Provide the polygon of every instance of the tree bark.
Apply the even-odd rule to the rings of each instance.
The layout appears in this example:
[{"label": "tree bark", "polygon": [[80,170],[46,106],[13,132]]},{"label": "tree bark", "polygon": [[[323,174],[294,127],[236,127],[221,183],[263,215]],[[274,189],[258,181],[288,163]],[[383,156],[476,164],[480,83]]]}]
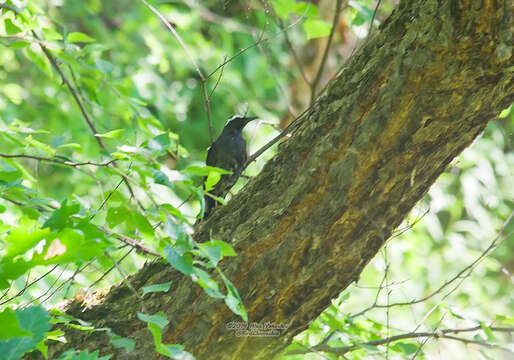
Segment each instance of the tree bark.
[{"label": "tree bark", "polygon": [[[404,0],[384,23],[380,32],[359,49],[294,131],[291,137],[281,143],[277,154],[253,180],[225,206],[216,210],[207,221],[199,225],[194,236],[197,241],[207,241],[212,230],[212,238],[228,241],[236,248],[237,257],[224,259],[220,266],[238,289],[248,312],[250,322],[288,324],[278,337],[240,337],[226,327],[227,323],[239,320],[222,301],[207,297],[198,285],[165,264],[148,264],[130,280],[134,287],[169,281],[173,282],[170,292],[147,295],[144,300],[149,313],[164,311],[170,322],[163,335],[164,343],[180,343],[199,359],[269,359],[275,357],[352,282],[357,280],[362,270],[450,162],[480,134],[491,120],[514,100],[512,0]],[[84,310],[84,304],[76,301],[69,306],[68,312],[99,327],[109,327],[116,333],[136,340],[136,348],[130,354],[112,347],[104,333],[66,330],[67,344],[51,346],[49,354],[61,352],[66,347],[100,349],[102,354],[114,354],[117,359],[156,359],[151,333],[135,315],[141,308],[133,292],[123,285],[113,287],[97,304]]]}]

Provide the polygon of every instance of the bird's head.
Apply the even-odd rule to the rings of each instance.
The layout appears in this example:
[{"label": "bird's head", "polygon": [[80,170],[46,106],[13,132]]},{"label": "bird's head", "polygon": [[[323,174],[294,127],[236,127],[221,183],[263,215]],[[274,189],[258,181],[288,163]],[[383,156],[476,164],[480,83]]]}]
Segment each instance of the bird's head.
[{"label": "bird's head", "polygon": [[249,122],[258,118],[259,117],[246,117],[242,115],[235,115],[229,119],[225,127],[225,128],[229,129],[233,129],[242,130]]}]

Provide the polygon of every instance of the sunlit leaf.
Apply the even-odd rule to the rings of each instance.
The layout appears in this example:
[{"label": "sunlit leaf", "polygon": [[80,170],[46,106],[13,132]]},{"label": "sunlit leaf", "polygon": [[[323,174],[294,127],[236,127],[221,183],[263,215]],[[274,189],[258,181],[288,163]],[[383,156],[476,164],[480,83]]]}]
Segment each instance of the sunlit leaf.
[{"label": "sunlit leaf", "polygon": [[67,37],[67,41],[71,43],[80,42],[82,42],[87,43],[96,41],[95,39],[83,33],[79,32],[70,32]]}]

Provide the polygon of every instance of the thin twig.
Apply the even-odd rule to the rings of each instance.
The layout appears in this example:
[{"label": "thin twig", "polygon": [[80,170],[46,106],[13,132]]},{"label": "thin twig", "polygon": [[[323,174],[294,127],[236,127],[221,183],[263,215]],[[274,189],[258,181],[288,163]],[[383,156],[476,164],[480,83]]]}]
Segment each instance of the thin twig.
[{"label": "thin twig", "polygon": [[314,79],[310,85],[311,89],[311,93],[310,104],[312,106],[316,97],[316,93],[317,87],[321,78],[328,56],[331,45],[336,28],[339,21],[340,13],[341,15],[342,0],[336,0],[336,7],[334,16],[332,26],[327,42],[323,55],[321,62],[319,66],[318,71]]},{"label": "thin twig", "polygon": [[[377,340],[340,347],[331,347],[325,344],[319,344],[310,348],[314,351],[323,351],[340,355],[356,350],[365,346],[375,346],[389,344],[389,343],[404,339],[417,338],[444,338],[461,341],[468,343],[472,343],[488,347],[498,347],[505,349],[499,345],[463,338],[459,338],[448,334],[455,334],[469,332],[473,332],[483,330],[482,326],[475,326],[477,327],[467,328],[446,329],[427,332],[411,332],[392,336]],[[489,327],[492,332],[514,333],[514,327]],[[303,351],[296,350],[286,353],[289,355],[306,353]]]},{"label": "thin twig", "polygon": [[22,295],[23,295],[26,290],[33,285],[38,282],[45,277],[55,270],[58,266],[59,265],[54,265],[51,269],[36,279],[31,282],[26,284],[18,293],[14,295],[10,298],[2,302],[0,302],[0,306],[5,304]]},{"label": "thin twig", "polygon": [[365,42],[367,42],[370,37],[371,33],[372,33],[373,25],[376,15],[377,12],[381,4],[381,0],[378,0],[372,16],[372,17],[366,38]]},{"label": "thin twig", "polygon": [[[114,264],[113,266],[103,273],[98,279],[88,286],[88,287],[85,292],[87,294],[90,290],[90,289],[96,285],[106,277],[115,267]],[[118,261],[118,263],[120,263],[135,249],[131,247]]]},{"label": "thin twig", "polygon": [[300,73],[305,82],[310,86],[310,81],[307,77],[297,53],[294,48],[290,39],[288,33],[285,29],[285,25],[282,19],[278,15],[272,6],[266,0],[262,0],[266,10],[272,12],[276,20],[277,24],[283,32],[285,41],[287,46]]},{"label": "thin twig", "polygon": [[302,21],[305,15],[303,13],[298,19],[286,27],[286,28],[265,38],[264,37],[250,45],[244,48],[239,50],[237,53],[230,57],[215,68],[211,73],[207,75],[207,79],[211,77],[219,70],[228,63],[229,63],[242,54],[263,42],[268,41],[278,36],[284,32],[288,31],[294,27]]},{"label": "thin twig", "polygon": [[289,100],[288,96],[282,85],[280,83],[278,79],[279,77],[276,72],[274,67],[272,65],[271,60],[271,56],[269,55],[261,44],[260,43],[257,47],[257,48],[262,55],[263,55],[270,70],[272,78],[275,80],[276,86],[278,88],[279,94],[287,103],[287,107],[289,115],[293,118],[295,118],[295,111]]},{"label": "thin twig", "polygon": [[243,168],[244,169],[252,162],[254,161],[267,150],[276,143],[282,138],[286,136],[291,134],[297,128],[308,118],[307,114],[312,108],[307,108],[297,117],[279,134],[274,138],[264,145],[257,151],[248,158]]},{"label": "thin twig", "polygon": [[[106,148],[101,138],[97,136],[98,132],[93,122],[89,116],[78,94],[57,63],[55,59],[45,45],[41,43],[39,43],[41,49],[54,68],[59,74],[62,80],[68,88],[72,94],[85,120],[92,132],[95,139],[99,145],[101,149],[106,149]],[[38,38],[36,33],[32,29],[33,36]]]},{"label": "thin twig", "polygon": [[104,252],[104,253],[106,257],[107,257],[111,260],[118,271],[119,272],[128,288],[133,292],[140,303],[142,309],[145,313],[149,313],[148,312],[145,306],[145,302],[143,300],[141,296],[131,283],[127,275],[125,275],[121,268],[116,260],[113,259],[107,251]]},{"label": "thin twig", "polygon": [[133,247],[135,250],[145,254],[154,255],[152,256],[163,257],[159,253],[152,250],[148,248],[140,242],[139,241],[121,234],[119,234],[115,232],[100,226],[97,228],[108,235],[112,235],[119,240],[129,246]]},{"label": "thin twig", "polygon": [[19,10],[16,8],[10,5],[5,2],[1,4],[0,5],[0,9],[5,8],[15,13],[15,14],[19,14]]},{"label": "thin twig", "polygon": [[[213,94],[220,82],[223,75],[224,69],[224,67],[223,66],[216,82],[209,95],[209,98],[212,97]],[[226,60],[226,56],[225,59],[223,60]]]},{"label": "thin twig", "polygon": [[146,1],[145,0],[141,0],[142,3],[156,15],[159,19],[168,29],[173,35],[185,52],[194,68],[200,79],[204,98],[209,127],[209,131],[211,142],[214,142],[214,134],[211,116],[210,107],[210,100],[208,94],[206,83],[209,77],[205,77],[188,48],[172,24],[155,8]]},{"label": "thin twig", "polygon": [[[44,293],[22,305],[21,308],[23,308],[27,306],[45,296],[48,294],[59,280],[60,278],[64,273],[66,271],[69,264],[65,264],[61,272],[46,291]],[[39,303],[43,303],[56,293],[66,282],[65,282],[59,286],[45,299]]]},{"label": "thin twig", "polygon": [[[61,78],[72,94],[86,122],[93,133],[94,136],[99,145],[103,150],[105,147],[100,137],[95,136],[98,132],[96,129],[94,124],[87,113],[76,91],[73,87],[70,82],[67,78],[46,46],[41,40],[34,30],[30,30],[33,36],[37,41],[41,49],[56,71],[57,71]],[[0,8],[6,8],[12,11],[18,15],[19,11],[15,8],[4,3],[0,5]]]},{"label": "thin twig", "polygon": [[[406,302],[398,302],[390,304],[375,304],[372,306],[370,306],[360,312],[350,316],[350,318],[354,318],[360,316],[369,311],[375,308],[385,308],[399,306],[406,306],[424,302],[435,296],[455,281],[463,276],[466,272],[470,272],[466,276],[470,274],[476,266],[484,257],[489,255],[492,251],[498,244],[499,239],[503,236],[505,229],[512,219],[514,215],[514,210],[512,210],[510,214],[504,222],[501,227],[499,231],[489,246],[470,264],[464,268],[452,278],[444,283],[436,290],[430,294],[424,297],[419,299]],[[457,289],[455,287],[451,292],[455,291]]]},{"label": "thin twig", "polygon": [[68,166],[75,167],[90,165],[94,166],[103,167],[107,166],[115,162],[116,158],[105,162],[94,162],[90,161],[82,162],[77,162],[61,160],[54,158],[50,158],[38,156],[23,154],[8,154],[0,153],[0,157],[5,158],[24,158],[55,163]]}]

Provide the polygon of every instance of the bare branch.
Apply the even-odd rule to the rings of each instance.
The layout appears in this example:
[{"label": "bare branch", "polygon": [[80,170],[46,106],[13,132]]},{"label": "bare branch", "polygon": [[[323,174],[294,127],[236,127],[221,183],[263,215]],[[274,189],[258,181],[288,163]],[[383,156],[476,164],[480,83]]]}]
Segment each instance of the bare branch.
[{"label": "bare branch", "polygon": [[31,282],[26,284],[19,292],[6,300],[2,302],[0,302],[0,306],[5,304],[24,294],[25,291],[30,287],[48,275],[55,270],[58,266],[59,265],[54,265],[51,269],[36,279]]},{"label": "bare branch", "polygon": [[[473,270],[483,258],[489,255],[497,246],[499,241],[503,236],[504,231],[514,216],[514,210],[512,210],[510,214],[504,222],[499,231],[489,246],[470,264],[464,268],[458,273],[439,287],[439,288],[430,294],[420,299],[404,302],[398,302],[390,304],[375,304],[365,309],[360,312],[350,316],[350,318],[354,318],[360,316],[369,311],[375,308],[388,308],[398,306],[405,306],[420,303],[428,300],[438,294],[444,289],[458,279],[463,279],[463,275],[466,274],[464,278],[470,275]],[[458,286],[451,290],[450,294],[458,288]]]},{"label": "bare branch", "polygon": [[[91,284],[88,287],[85,292],[87,294],[90,290],[107,276],[115,267],[114,265],[106,271],[96,280]],[[134,249],[132,246],[118,261],[118,264],[122,262]]]},{"label": "bare branch", "polygon": [[[41,49],[54,68],[59,74],[62,80],[69,89],[83,116],[86,122],[93,133],[94,138],[102,149],[106,149],[104,144],[100,137],[96,136],[98,132],[93,122],[89,116],[77,92],[65,75],[55,59],[51,54],[47,47],[43,44],[39,43]],[[32,33],[35,38],[39,39],[36,33],[32,29]]]},{"label": "bare branch", "polygon": [[140,242],[139,241],[121,234],[115,232],[100,226],[97,228],[108,235],[112,235],[119,240],[124,243],[132,247],[137,251],[145,254],[152,255],[158,257],[163,257],[159,253],[152,250],[148,248]]},{"label": "bare branch", "polygon": [[376,14],[381,4],[381,0],[378,0],[372,16],[372,17],[368,31],[368,33],[366,37],[366,41],[368,40],[371,35],[373,27],[374,19],[375,21]]},{"label": "bare branch", "polygon": [[300,60],[291,42],[283,20],[277,15],[273,7],[265,0],[263,0],[264,5],[267,10],[272,12],[275,17],[277,25],[280,27],[284,34],[284,38],[295,63],[302,77],[306,83],[310,85],[310,81],[307,77]]},{"label": "bare branch", "polygon": [[286,127],[282,132],[272,139],[253,154],[248,158],[243,168],[244,169],[252,162],[254,161],[267,150],[275,144],[281,139],[286,136],[290,135],[294,130],[308,118],[307,115],[311,108],[307,108]]},{"label": "bare branch", "polygon": [[127,285],[127,286],[134,294],[136,298],[139,302],[141,305],[141,309],[146,313],[148,313],[148,311],[143,300],[141,296],[131,283],[128,277],[121,268],[118,263],[118,261],[114,260],[106,250],[104,253],[107,258],[109,258],[116,268],[122,277],[123,282]]},{"label": "bare branch", "polygon": [[265,38],[264,37],[250,45],[240,50],[235,54],[216,67],[207,77],[208,78],[212,77],[215,73],[228,63],[232,61],[239,56],[250,49],[258,45],[263,42],[268,41],[278,36],[284,32],[288,31],[294,27],[302,20],[304,16],[303,15],[294,22],[289,25],[284,29]]},{"label": "bare branch", "polygon": [[[340,347],[332,347],[325,344],[321,344],[311,347],[311,350],[316,351],[322,351],[340,355],[356,350],[365,346],[375,346],[388,344],[399,340],[415,338],[445,338],[460,341],[466,343],[471,343],[476,344],[490,348],[499,348],[507,350],[499,345],[491,343],[478,341],[472,339],[460,338],[449,334],[454,334],[479,331],[483,329],[482,326],[477,326],[470,328],[466,328],[446,329],[429,332],[411,332],[392,336],[377,340]],[[490,330],[494,332],[509,333],[514,333],[514,327],[489,327]],[[297,350],[287,352],[287,355],[300,354],[306,353],[309,351]]]},{"label": "bare branch", "polygon": [[142,3],[156,15],[159,19],[168,29],[173,35],[185,52],[193,66],[200,79],[204,98],[209,127],[209,131],[211,142],[214,142],[214,135],[211,116],[210,107],[210,101],[206,85],[206,83],[209,77],[205,77],[201,71],[188,48],[172,24],[155,8],[146,1],[145,0],[141,0]]},{"label": "bare branch", "polygon": [[54,163],[73,167],[77,167],[87,165],[102,167],[108,166],[116,161],[116,158],[105,162],[94,162],[90,161],[82,162],[77,162],[61,160],[54,158],[50,158],[38,156],[23,154],[8,154],[0,153],[0,157],[5,158],[21,158],[34,159],[34,160],[50,162]]},{"label": "bare branch", "polygon": [[310,105],[312,106],[314,102],[316,95],[316,90],[320,80],[326,63],[333,38],[336,29],[338,24],[341,11],[342,4],[342,0],[336,0],[336,7],[334,16],[331,30],[328,39],[318,71],[314,79],[310,85],[311,89],[311,94]]}]

